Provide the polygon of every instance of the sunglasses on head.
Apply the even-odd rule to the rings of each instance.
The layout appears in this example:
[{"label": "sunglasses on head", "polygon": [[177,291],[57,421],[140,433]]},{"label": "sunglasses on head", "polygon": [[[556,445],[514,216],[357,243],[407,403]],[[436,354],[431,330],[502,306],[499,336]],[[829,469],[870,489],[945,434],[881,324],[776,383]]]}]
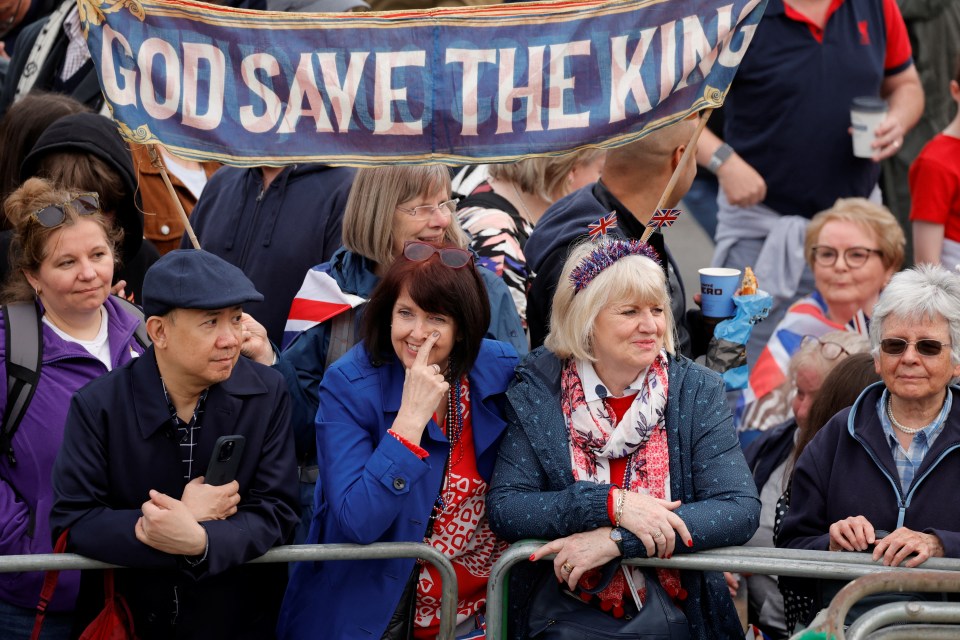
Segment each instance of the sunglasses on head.
[{"label": "sunglasses on head", "polygon": [[944,347],[952,346],[948,343],[943,343],[933,339],[923,339],[913,342],[909,342],[900,338],[888,338],[880,341],[880,348],[882,352],[891,355],[902,355],[906,350],[909,345],[913,345],[919,355],[924,356],[931,357],[939,355]]},{"label": "sunglasses on head", "polygon": [[54,228],[62,224],[66,218],[66,207],[71,207],[79,216],[91,215],[100,211],[99,197],[97,193],[90,192],[79,194],[71,200],[62,203],[49,205],[34,212],[34,216],[39,224],[46,228]]},{"label": "sunglasses on head", "polygon": [[420,241],[407,241],[404,246],[403,252],[403,256],[407,259],[414,262],[422,262],[427,260],[435,254],[439,254],[440,260],[443,265],[453,269],[458,269],[470,264],[472,260],[472,253],[463,249],[450,247],[446,248],[438,248],[428,243]]}]

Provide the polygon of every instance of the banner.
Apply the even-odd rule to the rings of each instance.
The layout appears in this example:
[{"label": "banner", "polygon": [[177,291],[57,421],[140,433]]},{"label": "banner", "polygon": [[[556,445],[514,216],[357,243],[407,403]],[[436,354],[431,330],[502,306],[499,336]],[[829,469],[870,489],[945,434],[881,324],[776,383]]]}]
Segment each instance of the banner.
[{"label": "banner", "polygon": [[386,13],[310,14],[244,11],[176,0],[79,0],[81,19],[106,99],[126,138],[141,143],[161,143],[178,156],[242,166],[312,162],[353,165],[437,162],[453,164],[505,161],[525,156],[554,154],[585,146],[607,147],[623,144],[705,108],[720,105],[761,17],[766,0],[642,0],[533,3]]}]

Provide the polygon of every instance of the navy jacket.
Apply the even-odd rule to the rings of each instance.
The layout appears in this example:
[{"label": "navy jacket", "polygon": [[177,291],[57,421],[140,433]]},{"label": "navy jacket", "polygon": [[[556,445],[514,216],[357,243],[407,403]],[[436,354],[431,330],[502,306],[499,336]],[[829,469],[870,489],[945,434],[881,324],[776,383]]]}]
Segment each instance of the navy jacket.
[{"label": "navy jacket", "polygon": [[[263,302],[246,304],[243,309],[264,325],[271,341],[280,345],[291,304],[308,270],[315,265],[329,260],[340,246],[342,216],[355,171],[349,168],[312,164],[288,166],[264,189],[260,168],[222,167],[210,178],[191,214],[190,220],[201,246],[241,269],[264,296]],[[190,240],[185,234],[180,247],[191,248]]]},{"label": "navy jacket", "polygon": [[[548,333],[553,296],[571,245],[587,237],[588,225],[617,209],[619,226],[610,232],[611,236],[627,239],[639,239],[644,228],[621,203],[616,200],[600,182],[577,191],[554,203],[538,222],[524,248],[529,270],[536,274],[527,295],[527,323],[532,348],[540,346]],[[675,263],[660,234],[654,234],[649,241],[659,254],[666,257],[670,300],[678,337],[677,349],[682,355],[692,356],[690,332],[686,324],[686,296],[678,267]]]},{"label": "navy jacket", "polygon": [[[238,512],[227,519],[203,523],[209,539],[208,558],[193,568],[183,558],[156,550],[136,540],[134,528],[151,488],[180,499],[185,483],[180,452],[152,347],[140,358],[92,382],[74,395],[67,418],[63,443],[53,469],[54,504],[50,518],[53,538],[69,528],[68,550],[103,561],[138,568],[115,572],[116,589],[125,597],[133,613],[136,631],[141,638],[269,638],[272,633],[287,571],[285,565],[238,566],[285,542],[298,521],[296,465],[289,425],[289,402],[281,375],[241,357],[229,379],[210,388],[194,454],[193,477],[204,474],[218,436],[237,434],[246,437],[246,446],[236,478],[240,485],[241,500]],[[103,607],[102,576],[98,571],[82,573],[77,625],[87,623]]]},{"label": "navy jacket", "polygon": [[840,412],[829,421],[800,455],[792,481],[790,508],[784,520],[777,546],[790,548],[828,550],[830,525],[849,516],[862,515],[877,529],[893,531],[902,526],[918,531],[936,534],[943,544],[946,557],[960,558],[960,509],[955,508],[956,490],[960,481],[960,387],[949,387],[948,392],[954,394],[953,405],[943,430],[926,456],[907,493],[903,492],[891,452],[875,408],[884,388],[883,383],[876,383],[865,389],[853,406]]},{"label": "navy jacket", "polygon": [[[610,525],[607,502],[610,485],[574,481],[571,469],[568,432],[561,409],[560,390],[561,361],[542,346],[532,352],[517,369],[517,378],[507,393],[508,432],[501,446],[488,499],[491,526],[496,534],[510,541],[528,538],[557,538]],[[720,376],[682,357],[671,358],[668,373],[669,388],[666,418],[670,464],[671,496],[684,502],[675,512],[683,519],[692,535],[694,547],[676,546],[676,554],[720,547],[742,545],[758,528],[760,504],[756,488],[740,449]],[[680,581],[689,594],[683,605],[694,638],[705,640],[744,637],[723,576],[715,572],[682,572]],[[525,608],[523,594],[530,595],[531,583],[511,583],[511,607],[517,612]],[[645,549],[638,538],[628,531],[624,537],[625,557],[645,557]],[[516,613],[512,637],[523,632]]]},{"label": "navy jacket", "polygon": [[[381,366],[374,366],[361,343],[330,367],[320,387],[320,404],[316,424],[317,446],[321,460],[314,519],[307,542],[368,544],[376,542],[421,542],[442,481],[450,445],[439,426],[431,419],[419,444],[430,454],[422,460],[386,432],[391,427],[401,404],[405,367],[395,358]],[[416,562],[411,558],[388,559],[296,564],[285,599],[278,632],[279,637],[294,640],[309,638],[381,638]],[[468,374],[474,446],[479,474],[489,483],[506,422],[503,417],[504,394],[518,359],[510,345],[484,339],[474,367]]]},{"label": "navy jacket", "polygon": [[795,435],[798,427],[795,418],[790,419],[764,432],[753,441],[744,451],[745,459],[752,472],[759,492],[767,482],[775,469],[786,460],[793,453],[795,442]]}]

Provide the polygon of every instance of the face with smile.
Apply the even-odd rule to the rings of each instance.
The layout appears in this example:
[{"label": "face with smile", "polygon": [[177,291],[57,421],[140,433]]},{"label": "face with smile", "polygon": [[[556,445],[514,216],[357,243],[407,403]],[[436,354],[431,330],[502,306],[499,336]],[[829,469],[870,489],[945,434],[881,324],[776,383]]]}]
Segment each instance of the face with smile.
[{"label": "face with smile", "polygon": [[597,373],[608,389],[619,395],[637,376],[653,362],[664,346],[664,338],[667,326],[663,305],[635,299],[608,303],[598,314],[593,327],[592,351],[595,358],[594,367]]},{"label": "face with smile", "polygon": [[[900,401],[922,404],[927,403],[934,405],[940,403],[951,378],[960,376],[960,365],[951,364],[951,349],[946,345],[937,356],[923,356],[917,353],[915,345],[908,345],[902,355],[892,355],[880,351],[875,358],[876,371],[881,377],[890,393]],[[900,338],[910,343],[922,339],[933,339],[947,345],[951,342],[947,321],[939,315],[935,318],[906,319],[890,316],[883,322],[882,338]]]},{"label": "face with smile", "polygon": [[40,289],[40,298],[47,312],[59,317],[75,321],[86,315],[97,313],[109,294],[114,271],[114,257],[103,229],[96,221],[81,218],[75,224],[61,227],[49,236],[46,246],[46,256],[36,273],[25,273],[28,281],[35,290]]},{"label": "face with smile", "polygon": [[157,356],[165,379],[169,376],[175,377],[184,385],[200,389],[224,381],[229,377],[240,354],[241,338],[241,306],[215,310],[177,309],[163,317],[163,336],[157,341]]},{"label": "face with smile", "polygon": [[420,348],[431,334],[436,331],[440,333],[429,356],[428,364],[436,364],[440,366],[441,371],[446,371],[451,353],[456,340],[456,327],[452,316],[439,313],[427,312],[417,305],[409,295],[405,286],[393,306],[391,326],[391,341],[396,355],[407,369],[413,366]]},{"label": "face with smile", "polygon": [[[443,241],[447,227],[451,224],[452,214],[437,206],[451,199],[448,191],[439,190],[431,193],[419,195],[412,199],[400,203],[394,213],[393,240],[393,251],[394,257],[400,255],[406,242],[413,240],[418,240],[435,244]],[[427,216],[422,218],[411,216],[409,211],[420,206],[435,206],[434,211]]]},{"label": "face with smile", "polygon": [[[813,271],[817,290],[823,295],[829,309],[851,309],[850,318],[859,308],[869,315],[879,296],[880,292],[893,274],[893,269],[885,267],[878,253],[871,253],[862,266],[852,268],[847,264],[844,254],[847,249],[857,247],[877,250],[878,244],[875,233],[853,222],[834,220],[824,224],[819,234],[816,245],[833,248],[837,253],[836,262],[831,266],[821,266],[814,260]],[[837,321],[847,321],[849,318],[831,318]]]}]

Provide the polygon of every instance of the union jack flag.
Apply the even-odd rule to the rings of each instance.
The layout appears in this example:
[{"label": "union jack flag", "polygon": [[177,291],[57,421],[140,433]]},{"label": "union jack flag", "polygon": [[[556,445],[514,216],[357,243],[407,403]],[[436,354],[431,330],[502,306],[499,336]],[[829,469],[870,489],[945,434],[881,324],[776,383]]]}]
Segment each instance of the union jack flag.
[{"label": "union jack flag", "polygon": [[588,225],[590,239],[596,239],[607,234],[609,230],[617,227],[617,215],[615,211],[606,216],[599,218],[597,222]]},{"label": "union jack flag", "polygon": [[682,211],[679,209],[658,209],[647,224],[646,226],[650,228],[659,228],[671,226],[678,218]]}]

